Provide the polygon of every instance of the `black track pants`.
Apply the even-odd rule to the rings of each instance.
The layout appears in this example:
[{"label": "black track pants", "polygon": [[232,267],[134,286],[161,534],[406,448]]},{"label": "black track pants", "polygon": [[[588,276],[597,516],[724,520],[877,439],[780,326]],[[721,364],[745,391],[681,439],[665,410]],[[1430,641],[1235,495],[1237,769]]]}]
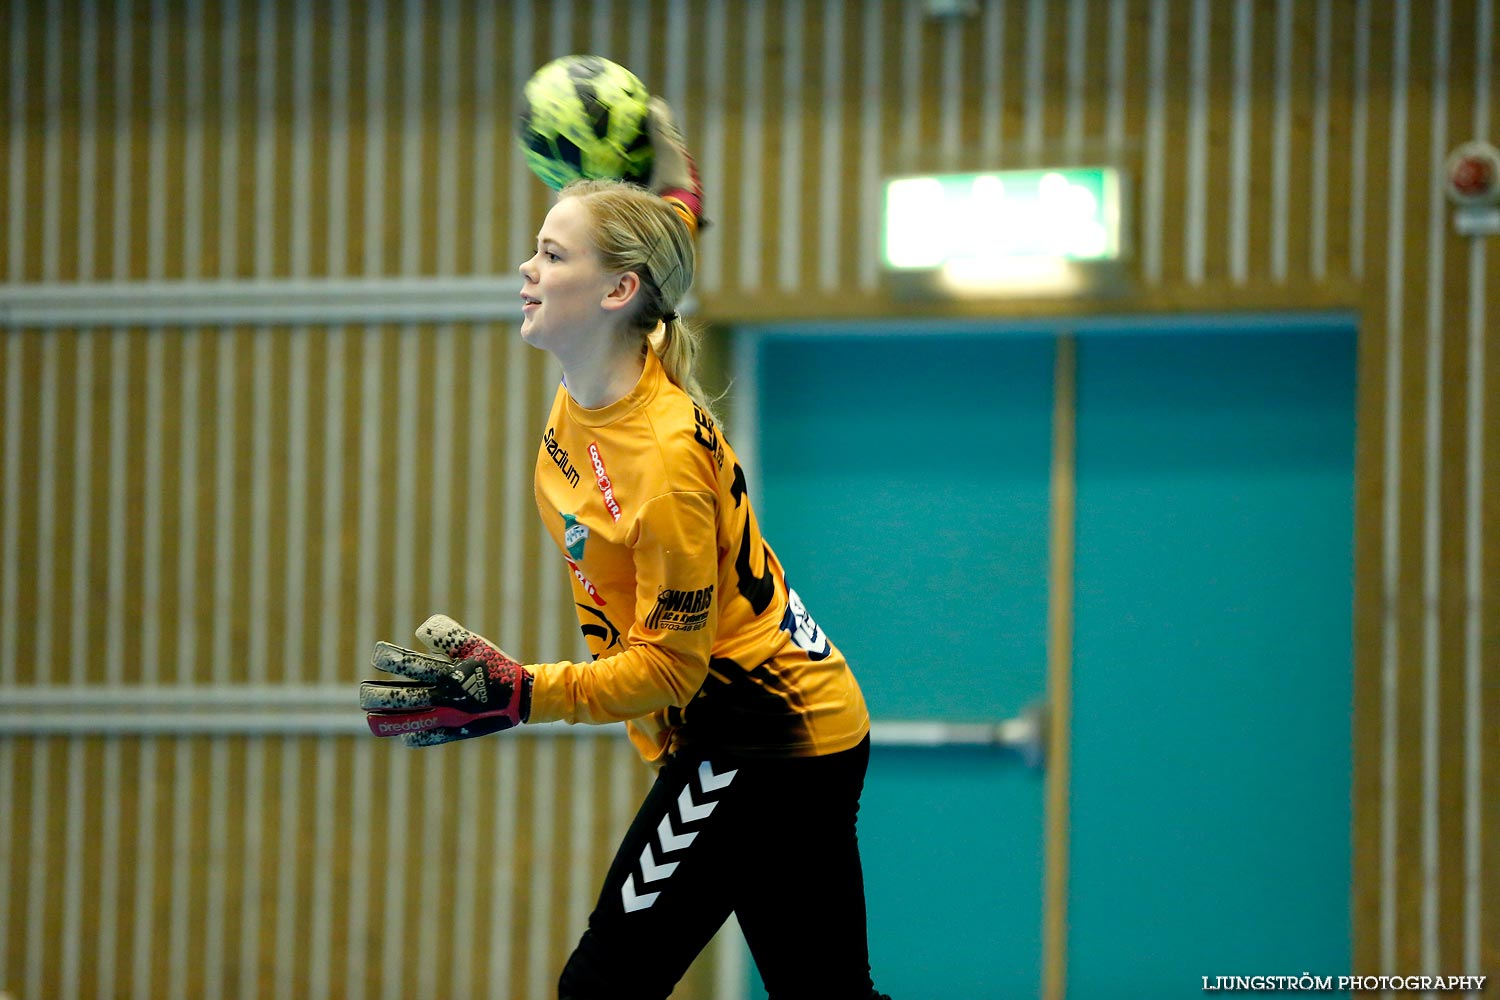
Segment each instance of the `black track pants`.
[{"label": "black track pants", "polygon": [[664,765],[618,851],[586,931],[561,975],[560,1000],[662,1000],[731,912],[735,912],[772,1000],[865,1000],[871,995],[862,873],[856,837],[856,817],[870,750],[868,738],[852,750],[821,757],[772,760],[677,755]]}]

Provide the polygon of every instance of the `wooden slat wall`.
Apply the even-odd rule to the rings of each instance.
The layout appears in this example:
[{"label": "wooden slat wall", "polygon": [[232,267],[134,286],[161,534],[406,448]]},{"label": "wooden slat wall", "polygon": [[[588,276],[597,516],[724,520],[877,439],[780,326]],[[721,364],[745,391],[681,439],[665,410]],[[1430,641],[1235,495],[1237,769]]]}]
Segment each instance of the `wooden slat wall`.
[{"label": "wooden slat wall", "polygon": [[[919,0],[485,3],[7,0],[0,4],[1,273],[8,282],[463,274],[508,271],[524,256],[547,202],[512,150],[510,123],[517,85],[545,58],[580,49],[614,55],[675,103],[702,160],[715,225],[705,233],[699,294],[709,319],[1343,307],[1358,311],[1361,332],[1356,548],[1355,972],[1500,973],[1500,572],[1497,405],[1500,248],[1453,235],[1438,184],[1446,151],[1469,137],[1498,138],[1498,0],[986,0],[969,20],[929,20]],[[530,456],[555,373],[505,328],[10,331],[0,357],[0,687],[40,683],[353,682],[373,638],[404,635],[427,611],[445,607],[537,658],[575,652],[564,579],[540,543],[528,490]],[[461,858],[469,808],[484,838],[514,821],[521,858],[580,813],[560,790],[555,812],[531,808],[532,789],[592,782],[592,798],[614,803],[646,779],[603,747],[497,743],[448,767],[341,738],[266,740],[0,740],[1,985],[22,995],[201,995],[257,995],[390,995],[399,988],[383,943],[437,933],[382,906],[386,851],[415,848],[427,836],[416,804],[447,800],[436,837]],[[888,172],[1029,165],[1071,159],[1121,162],[1134,176],[1136,289],[1124,301],[917,306],[892,302],[876,271],[877,183]],[[532,955],[565,951],[562,906],[537,901],[568,877],[562,863],[541,876],[490,868],[527,886],[507,916],[476,895],[476,935],[515,959],[509,996],[545,995]],[[290,861],[313,892],[286,912],[280,875]],[[595,811],[596,869],[624,807]],[[477,802],[455,792],[481,782],[502,792]]]},{"label": "wooden slat wall", "polygon": [[[5,740],[7,810],[0,820],[0,853],[7,853],[6,990],[14,997],[486,997],[554,997],[557,975],[604,874],[615,843],[643,791],[640,765],[624,741],[608,737],[493,741],[463,754],[411,756],[338,737],[230,738],[46,738]],[[709,996],[701,969],[684,983],[684,996]],[[581,774],[597,802],[581,810],[575,783]],[[390,808],[389,792],[405,783],[406,809]]]}]

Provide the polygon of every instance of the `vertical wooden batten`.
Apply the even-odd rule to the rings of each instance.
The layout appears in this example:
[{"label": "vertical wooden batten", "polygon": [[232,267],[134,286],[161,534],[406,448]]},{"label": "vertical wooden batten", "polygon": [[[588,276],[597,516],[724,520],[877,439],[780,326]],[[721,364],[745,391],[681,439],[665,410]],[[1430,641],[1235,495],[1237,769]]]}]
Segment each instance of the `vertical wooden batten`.
[{"label": "vertical wooden batten", "polygon": [[1061,1000],[1067,994],[1067,975],[1071,776],[1071,733],[1076,473],[1077,347],[1075,336],[1066,333],[1057,335],[1054,362],[1049,552],[1047,729],[1046,734],[1046,825],[1042,987],[1045,1000]]}]

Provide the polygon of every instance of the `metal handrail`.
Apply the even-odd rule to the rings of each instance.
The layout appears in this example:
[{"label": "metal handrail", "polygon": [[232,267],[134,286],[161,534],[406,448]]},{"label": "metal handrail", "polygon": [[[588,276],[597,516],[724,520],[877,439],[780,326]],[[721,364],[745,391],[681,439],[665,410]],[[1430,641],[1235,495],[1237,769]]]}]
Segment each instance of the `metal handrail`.
[{"label": "metal handrail", "polygon": [[23,329],[47,328],[268,326],[517,321],[521,318],[519,294],[521,282],[518,276],[458,276],[442,277],[225,280],[0,284],[0,327]]},{"label": "metal handrail", "polygon": [[[300,685],[43,685],[0,688],[0,736],[109,736],[142,735],[189,736],[351,735],[368,732],[352,682],[338,684]],[[872,744],[885,747],[990,747],[1017,751],[1031,766],[1040,766],[1045,754],[1046,713],[1040,704],[1011,719],[995,722],[966,722],[878,720],[872,724]],[[517,732],[537,736],[582,736],[623,734],[623,727],[593,727],[556,722],[524,726]]]}]

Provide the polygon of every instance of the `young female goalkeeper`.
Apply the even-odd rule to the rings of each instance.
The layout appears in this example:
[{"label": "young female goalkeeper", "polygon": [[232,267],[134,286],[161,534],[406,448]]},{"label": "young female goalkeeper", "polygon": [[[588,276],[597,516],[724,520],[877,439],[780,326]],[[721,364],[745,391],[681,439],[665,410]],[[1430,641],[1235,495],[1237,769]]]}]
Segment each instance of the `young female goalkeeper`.
[{"label": "young female goalkeeper", "polygon": [[560,978],[562,1000],[664,998],[731,912],[735,913],[772,999],[872,1000],[862,876],[855,821],[869,755],[869,719],[863,696],[842,654],[809,616],[756,523],[742,470],[693,373],[695,337],[677,311],[693,282],[701,190],[665,106],[653,101],[654,192],[618,182],[582,181],[564,188],[539,231],[535,254],[521,265],[524,341],[555,356],[564,370],[536,462],[535,493],[540,515],[569,571],[578,618],[594,660],[522,665],[450,619],[435,615],[417,633],[435,656],[378,643],[374,666],[412,680],[361,686],[373,731],[420,746],[491,733],[523,722],[625,723],[633,743],[659,774],[619,849],[584,933]]}]

